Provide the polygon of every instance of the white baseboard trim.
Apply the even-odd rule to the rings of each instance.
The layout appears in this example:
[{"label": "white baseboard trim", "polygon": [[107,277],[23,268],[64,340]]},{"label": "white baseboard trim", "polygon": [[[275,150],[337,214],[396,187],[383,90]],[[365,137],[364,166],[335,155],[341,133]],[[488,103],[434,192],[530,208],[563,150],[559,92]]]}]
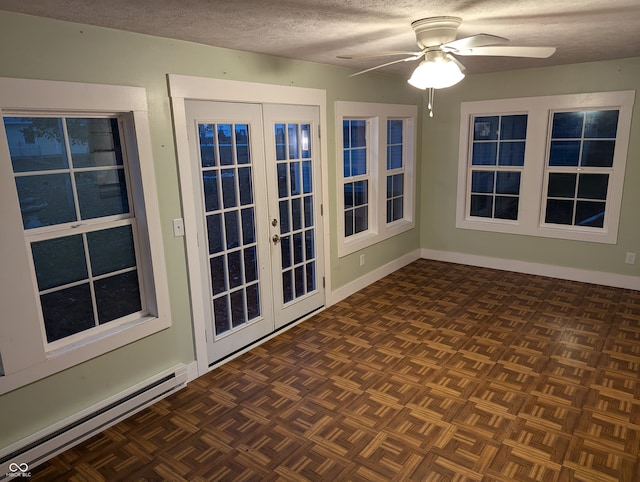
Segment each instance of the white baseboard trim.
[{"label": "white baseboard trim", "polygon": [[640,290],[640,277],[566,267],[514,260],[497,258],[461,253],[433,250],[421,249],[421,258],[449,262],[516,272],[595,284],[635,290]]},{"label": "white baseboard trim", "polygon": [[164,371],[96,404],[15,443],[0,451],[0,480],[15,479],[15,469],[16,465],[30,470],[66,450],[78,444],[186,386],[189,367],[185,365],[179,365],[169,370]]},{"label": "white baseboard trim", "polygon": [[414,261],[420,258],[421,250],[417,249],[374,270],[351,282],[334,290],[327,294],[327,306],[330,306],[342,300],[373,283]]}]

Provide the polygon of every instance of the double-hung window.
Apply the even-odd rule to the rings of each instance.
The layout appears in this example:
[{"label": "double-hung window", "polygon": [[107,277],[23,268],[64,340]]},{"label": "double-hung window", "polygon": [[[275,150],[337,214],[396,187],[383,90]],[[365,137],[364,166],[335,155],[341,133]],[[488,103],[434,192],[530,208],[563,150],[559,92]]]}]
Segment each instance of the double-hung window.
[{"label": "double-hung window", "polygon": [[12,79],[0,79],[0,91],[15,93],[12,97],[0,94],[2,129],[0,140],[0,164],[4,227],[9,230],[1,255],[4,265],[14,268],[15,276],[5,272],[2,278],[2,306],[10,306],[0,329],[0,355],[2,362],[0,393],[93,357],[169,326],[166,282],[146,113],[146,96],[143,89],[137,88]]},{"label": "double-hung window", "polygon": [[471,229],[608,243],[616,243],[634,92],[628,91],[473,102],[462,102],[457,211],[457,227]]},{"label": "double-hung window", "polygon": [[340,172],[338,188],[339,238],[339,255],[343,256],[398,234],[414,227],[415,159],[415,137],[417,106],[349,102],[336,102],[336,129],[338,133],[338,158],[340,162]]}]

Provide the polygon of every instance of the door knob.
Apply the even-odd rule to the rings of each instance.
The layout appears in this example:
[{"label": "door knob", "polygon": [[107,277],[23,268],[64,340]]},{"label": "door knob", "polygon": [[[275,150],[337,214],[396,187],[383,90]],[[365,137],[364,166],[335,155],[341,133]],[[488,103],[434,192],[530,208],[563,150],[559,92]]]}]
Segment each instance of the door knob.
[{"label": "door knob", "polygon": [[274,244],[277,244],[280,240],[280,239],[279,235],[275,234],[274,236],[273,234],[272,240]]}]

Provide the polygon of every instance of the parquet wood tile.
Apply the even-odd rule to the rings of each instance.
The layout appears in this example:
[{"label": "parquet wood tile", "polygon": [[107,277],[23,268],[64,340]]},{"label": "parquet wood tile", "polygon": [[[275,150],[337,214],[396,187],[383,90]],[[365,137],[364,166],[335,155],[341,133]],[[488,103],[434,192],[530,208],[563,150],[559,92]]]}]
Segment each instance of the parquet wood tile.
[{"label": "parquet wood tile", "polygon": [[420,259],[273,339],[190,383],[187,387],[32,470],[33,480],[250,481],[559,481],[640,481],[640,292]]}]

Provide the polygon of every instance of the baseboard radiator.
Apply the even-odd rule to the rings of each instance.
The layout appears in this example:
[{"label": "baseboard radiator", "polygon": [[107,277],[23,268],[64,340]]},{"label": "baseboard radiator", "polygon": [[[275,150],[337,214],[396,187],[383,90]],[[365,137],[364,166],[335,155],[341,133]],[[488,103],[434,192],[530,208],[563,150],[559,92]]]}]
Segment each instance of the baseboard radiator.
[{"label": "baseboard radiator", "polygon": [[186,386],[188,378],[186,366],[182,365],[169,371],[147,380],[80,413],[16,443],[0,452],[0,480],[16,480],[17,474],[25,468],[29,471],[53,457],[74,446]]}]

